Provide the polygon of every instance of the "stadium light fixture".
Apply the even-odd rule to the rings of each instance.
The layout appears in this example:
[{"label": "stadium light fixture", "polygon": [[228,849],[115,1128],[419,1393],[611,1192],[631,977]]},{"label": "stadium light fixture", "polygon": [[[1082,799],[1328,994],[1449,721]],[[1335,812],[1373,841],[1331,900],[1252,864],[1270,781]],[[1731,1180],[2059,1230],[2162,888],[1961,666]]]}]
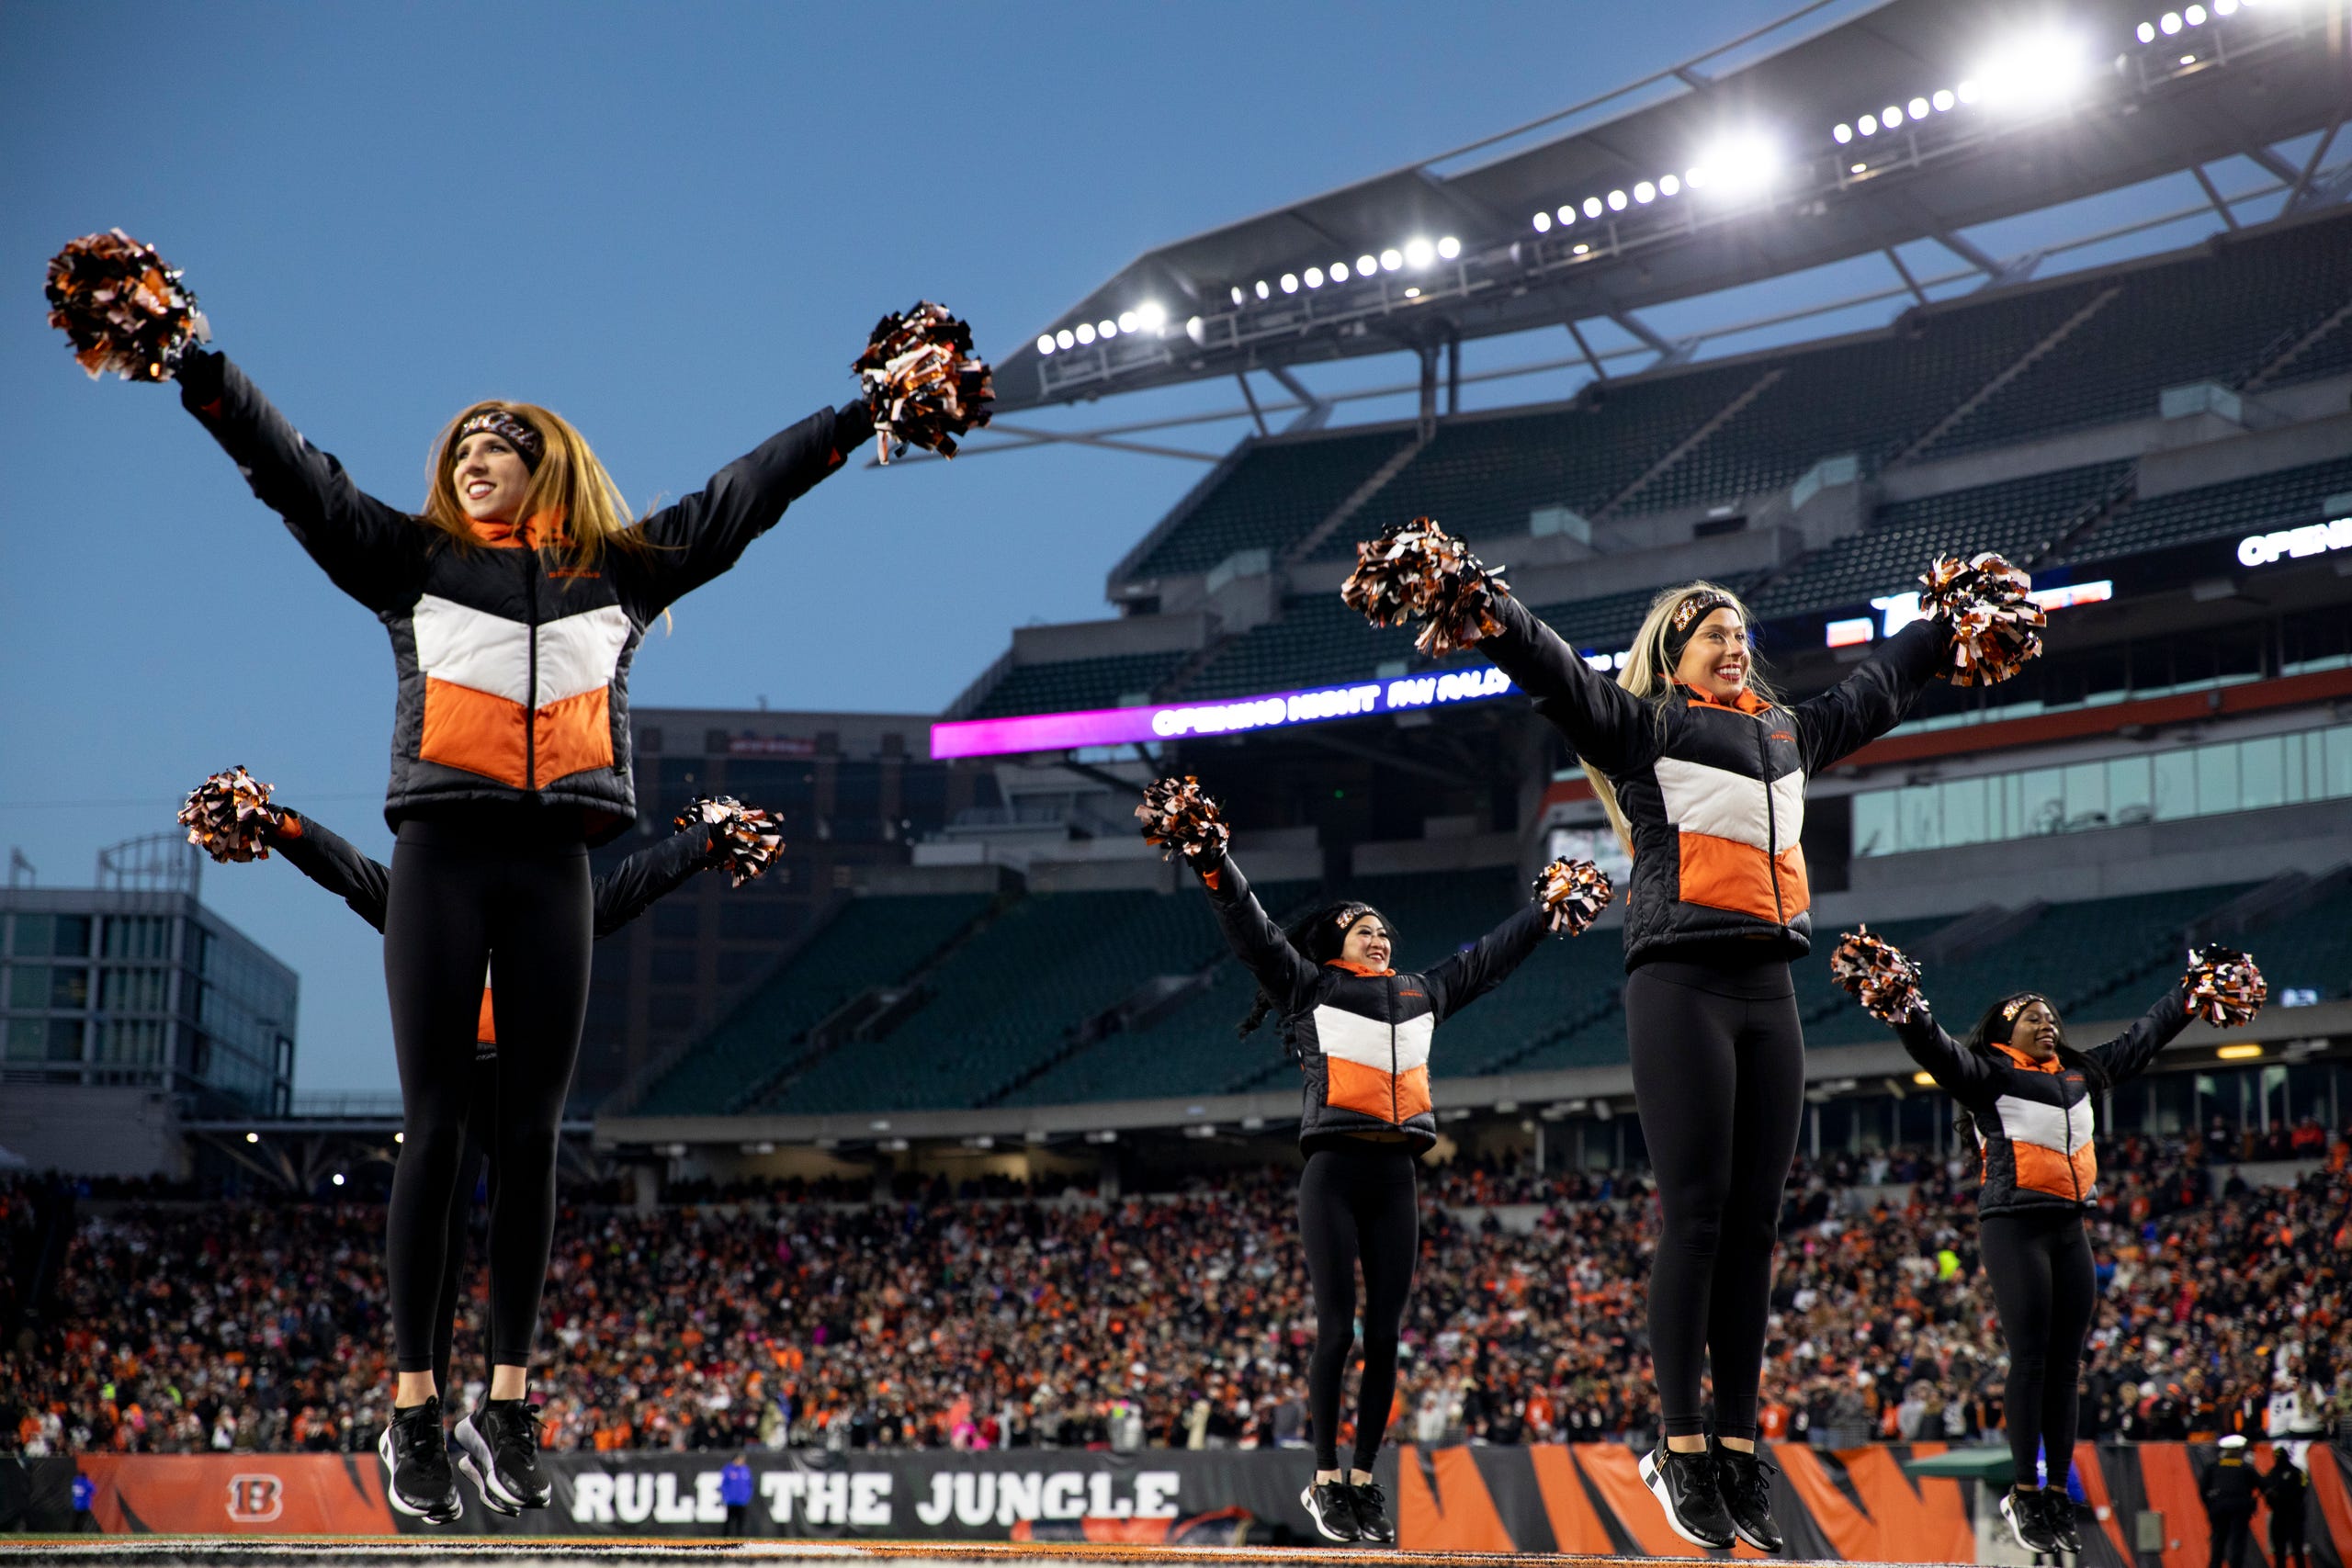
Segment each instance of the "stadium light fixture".
[{"label": "stadium light fixture", "polygon": [[1447,235],[1440,238],[1436,245],[1437,253],[1441,259],[1453,260],[1458,257],[1462,250],[1461,243],[1456,236]]},{"label": "stadium light fixture", "polygon": [[1279,279],[1279,286],[1284,294],[1295,294],[1301,286],[1297,274],[1285,272]]},{"label": "stadium light fixture", "polygon": [[1188,318],[1185,326],[1185,335],[1197,345],[1205,346],[1205,328],[1204,319],[1196,314]]},{"label": "stadium light fixture", "polygon": [[1348,265],[1343,261],[1335,261],[1329,269],[1329,276],[1333,282],[1344,282],[1349,280],[1351,274]]},{"label": "stadium light fixture", "polygon": [[1551,215],[1544,211],[1537,211],[1532,217],[1532,225],[1537,232],[1547,232],[1553,225]]},{"label": "stadium light fixture", "polygon": [[1635,183],[1633,192],[1634,200],[1638,204],[1646,205],[1656,199],[1657,188],[1654,183],[1645,180]]},{"label": "stadium light fixture", "polygon": [[1057,346],[1065,351],[1076,346],[1077,339],[1071,330],[1066,328],[1057,331],[1055,336]]},{"label": "stadium light fixture", "polygon": [[1677,196],[1682,188],[1682,182],[1679,176],[1670,173],[1662,175],[1657,183],[1660,194],[1669,197]]},{"label": "stadium light fixture", "polygon": [[1924,1070],[1915,1072],[1912,1076],[1912,1082],[1917,1085],[1930,1087],[1934,1086],[1935,1080],[1931,1074]]},{"label": "stadium light fixture", "polygon": [[1359,256],[1354,265],[1358,276],[1369,277],[1376,271],[1379,265],[1378,259],[1369,254]]},{"label": "stadium light fixture", "polygon": [[1271,288],[1269,283],[1263,279],[1259,279],[1254,286],[1254,291],[1257,298],[1261,300],[1268,299],[1271,296]]},{"label": "stadium light fixture", "polygon": [[396,1145],[404,1145],[405,1136],[404,1132],[396,1132],[394,1135]]},{"label": "stadium light fixture", "polygon": [[1874,115],[1866,114],[1860,117],[1857,123],[1860,134],[1865,137],[1874,136],[1880,128]]},{"label": "stadium light fixture", "polygon": [[1904,123],[1905,116],[1900,106],[1890,105],[1882,110],[1880,116],[1881,123],[1889,130],[1896,129]]},{"label": "stadium light fixture", "polygon": [[1582,205],[1584,215],[1589,219],[1599,219],[1604,209],[1604,205],[1600,197],[1587,197]]},{"label": "stadium light fixture", "polygon": [[1840,122],[1833,130],[1833,140],[1841,145],[1850,142],[1856,132],[1851,125]]},{"label": "stadium light fixture", "polygon": [[1303,275],[1303,281],[1306,287],[1311,289],[1319,288],[1324,281],[1324,275],[1320,267],[1309,266]]},{"label": "stadium light fixture", "polygon": [[2217,1049],[2216,1057],[2222,1060],[2238,1060],[2256,1058],[2264,1055],[2264,1047],[2261,1043],[2249,1042],[2225,1044]]},{"label": "stadium light fixture", "polygon": [[1607,205],[1611,210],[1622,212],[1626,209],[1629,200],[1627,193],[1622,189],[1611,189],[1607,197]]},{"label": "stadium light fixture", "polygon": [[1956,106],[1957,97],[1951,89],[1937,89],[1931,96],[1929,101],[1932,108],[1939,113],[1949,112]]},{"label": "stadium light fixture", "polygon": [[1416,269],[1425,268],[1432,264],[1435,258],[1435,248],[1431,242],[1423,237],[1414,237],[1407,242],[1402,252],[1405,264]]},{"label": "stadium light fixture", "polygon": [[1049,333],[1040,335],[1036,341],[1037,351],[1042,355],[1050,355],[1056,351],[1057,344],[1055,337]]},{"label": "stadium light fixture", "polygon": [[1401,269],[1404,264],[1404,258],[1400,251],[1392,247],[1381,252],[1378,258],[1378,265],[1384,271],[1394,272]]},{"label": "stadium light fixture", "polygon": [[340,1172],[333,1174],[332,1180],[334,1186],[340,1188],[345,1184],[345,1176]]},{"label": "stadium light fixture", "polygon": [[245,1141],[249,1144],[257,1144],[259,1140],[258,1133],[250,1131],[245,1135]]},{"label": "stadium light fixture", "polygon": [[[2031,110],[2061,102],[2070,96],[2087,75],[2083,46],[2077,38],[2052,30],[2020,38],[1996,51],[1973,76],[1989,106]],[[1970,101],[1971,82],[1962,82],[1958,92],[1962,101]],[[2177,13],[2165,13],[2175,31],[2181,25]]]},{"label": "stadium light fixture", "polygon": [[1138,319],[1133,310],[1122,311],[1116,319],[1119,331],[1124,333],[1132,333],[1137,330]]},{"label": "stadium light fixture", "polygon": [[2181,31],[2184,25],[2183,19],[2179,13],[2167,11],[2159,18],[2158,27],[2159,30],[2167,37],[2176,35]]},{"label": "stadium light fixture", "polygon": [[1119,324],[1114,321],[1107,318],[1095,323],[1098,336],[1105,341],[1116,335],[1120,329]]},{"label": "stadium light fixture", "polygon": [[1168,321],[1166,307],[1155,300],[1147,300],[1136,307],[1136,314],[1141,330],[1156,335],[1165,332]]},{"label": "stadium light fixture", "polygon": [[1914,120],[1923,119],[1927,118],[1930,107],[1928,99],[1925,96],[1913,97],[1905,107],[1908,117]]},{"label": "stadium light fixture", "polygon": [[1243,305],[1245,299],[1244,290],[1237,285],[1228,289],[1232,304],[1238,308]]},{"label": "stadium light fixture", "polygon": [[1095,341],[1096,333],[1091,323],[1080,322],[1074,330],[1074,335],[1077,343],[1082,345],[1091,344]]},{"label": "stadium light fixture", "polygon": [[1688,182],[1696,186],[1703,180],[1735,194],[1742,194],[1770,186],[1782,162],[1777,148],[1761,135],[1751,134],[1726,139],[1710,148],[1691,172]]}]

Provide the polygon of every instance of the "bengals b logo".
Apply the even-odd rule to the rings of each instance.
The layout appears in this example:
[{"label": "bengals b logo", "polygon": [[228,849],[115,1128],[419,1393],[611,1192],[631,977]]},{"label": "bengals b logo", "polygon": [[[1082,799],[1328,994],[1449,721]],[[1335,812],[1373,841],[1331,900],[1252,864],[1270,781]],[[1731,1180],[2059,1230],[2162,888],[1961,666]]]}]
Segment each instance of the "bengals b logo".
[{"label": "bengals b logo", "polygon": [[282,1483],[276,1474],[246,1472],[233,1475],[228,1483],[228,1514],[231,1520],[240,1524],[260,1524],[277,1520],[282,1513]]}]

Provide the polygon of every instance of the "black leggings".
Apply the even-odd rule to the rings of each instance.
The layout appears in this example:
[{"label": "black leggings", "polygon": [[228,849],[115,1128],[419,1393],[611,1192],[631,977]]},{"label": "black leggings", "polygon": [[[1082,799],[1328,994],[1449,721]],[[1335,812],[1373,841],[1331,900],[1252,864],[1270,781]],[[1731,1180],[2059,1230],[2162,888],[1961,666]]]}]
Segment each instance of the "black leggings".
[{"label": "black leggings", "polygon": [[496,1204],[497,1169],[493,1163],[485,1168],[483,1139],[496,1121],[495,1046],[485,1043],[478,1047],[468,1114],[466,1142],[447,1217],[447,1239],[433,1334],[433,1371],[435,1387],[446,1398],[450,1394],[456,1315],[465,1277],[465,1259],[478,1171],[486,1174],[491,1204]]},{"label": "black leggings", "polygon": [[1363,1369],[1360,1383],[1354,1466],[1370,1472],[1380,1450],[1395,1394],[1400,1331],[1418,1250],[1418,1192],[1414,1154],[1408,1145],[1335,1137],[1318,1145],[1307,1156],[1298,1192],[1301,1230],[1317,1314],[1317,1337],[1309,1371],[1310,1412],[1318,1469],[1337,1469],[1342,1385],[1356,1330],[1355,1270],[1360,1260],[1365,1286],[1363,1314]]},{"label": "black leggings", "polygon": [[576,822],[560,813],[488,806],[401,823],[388,891],[384,950],[390,1006],[403,1099],[404,1136],[392,1184],[388,1227],[388,1269],[397,1364],[402,1373],[431,1371],[452,1209],[469,1127],[481,989],[489,968],[499,1044],[495,1082],[497,1117],[481,1140],[501,1177],[490,1220],[492,1361],[527,1366],[552,1238],[559,1127],[579,1049],[590,971],[593,897],[586,852]]},{"label": "black leggings", "polygon": [[1654,961],[1633,971],[1624,988],[1634,1086],[1662,1210],[1662,1232],[1649,1283],[1649,1334],[1665,1435],[1689,1437],[1709,1430],[1701,1384],[1702,1364],[1712,1367],[1716,1435],[1754,1439],[1769,1314],[1773,1254],[1783,1187],[1795,1152],[1804,1105],[1804,1042],[1786,962],[1718,964]]},{"label": "black leggings", "polygon": [[2098,1299],[2092,1254],[2081,1214],[2071,1209],[1991,1215],[1980,1221],[1980,1249],[2011,1360],[2005,1391],[2005,1416],[2017,1486],[2030,1486],[2046,1438],[2051,1485],[2063,1486],[2077,1434],[2079,1364]]}]

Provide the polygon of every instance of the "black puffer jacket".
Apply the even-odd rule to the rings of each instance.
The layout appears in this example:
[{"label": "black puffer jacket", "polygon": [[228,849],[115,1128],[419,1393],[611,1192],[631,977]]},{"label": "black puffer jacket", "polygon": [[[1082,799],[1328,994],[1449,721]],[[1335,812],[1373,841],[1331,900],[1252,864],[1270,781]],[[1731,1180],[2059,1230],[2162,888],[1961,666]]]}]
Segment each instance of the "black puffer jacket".
[{"label": "black puffer jacket", "polygon": [[[2082,1208],[2097,1197],[2096,1094],[2081,1071],[2054,1060],[2038,1066],[2002,1043],[1983,1054],[1963,1047],[1927,1016],[1896,1026],[1905,1051],[1973,1117],[1981,1156],[1980,1216]],[[2184,987],[2175,986],[2122,1034],[2086,1052],[2112,1087],[2138,1075],[2190,1021]]]},{"label": "black puffer jacket", "polygon": [[235,461],[257,497],[271,508],[338,587],[375,613],[390,633],[399,680],[385,818],[393,825],[419,808],[446,804],[522,803],[577,809],[592,845],[614,838],[636,818],[627,691],[630,663],[646,627],[668,604],[731,567],[746,547],[871,432],[861,407],[819,411],[717,474],[704,490],[649,517],[637,530],[647,548],[607,548],[594,568],[529,546],[529,528],[478,527],[482,548],[461,548],[442,530],[361,492],[334,457],[312,446],[223,355],[188,355],[179,374],[183,402]]},{"label": "black puffer jacket", "polygon": [[1893,728],[1948,659],[1949,637],[1933,622],[1917,623],[1883,644],[1847,679],[1821,694],[1789,707],[1766,704],[1748,692],[1737,707],[1715,703],[1678,683],[1661,704],[1637,697],[1594,670],[1517,599],[1502,600],[1503,633],[1474,645],[1534,699],[1534,706],[1615,789],[1634,841],[1625,940],[1627,970],[1690,944],[1729,938],[1762,939],[1768,955],[1794,959],[1810,950],[1810,895],[1801,842],[1806,779]]},{"label": "black puffer jacket", "polygon": [[1336,1135],[1401,1133],[1418,1154],[1434,1145],[1436,1124],[1430,1088],[1430,1054],[1434,1028],[1506,979],[1539,945],[1548,931],[1545,912],[1532,901],[1472,947],[1420,973],[1366,971],[1335,962],[1317,966],[1300,954],[1251,894],[1244,877],[1229,858],[1202,876],[1227,943],[1274,1002],[1305,1076],[1299,1141],[1306,1146]]}]

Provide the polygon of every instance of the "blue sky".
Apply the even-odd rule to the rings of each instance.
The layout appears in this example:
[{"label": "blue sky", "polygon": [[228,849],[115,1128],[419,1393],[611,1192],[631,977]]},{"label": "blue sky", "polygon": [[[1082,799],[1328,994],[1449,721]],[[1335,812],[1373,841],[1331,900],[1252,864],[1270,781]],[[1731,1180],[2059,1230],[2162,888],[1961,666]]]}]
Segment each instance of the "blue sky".
[{"label": "blue sky", "polygon": [[[0,20],[0,469],[9,476],[0,560],[0,841],[23,847],[47,886],[85,885],[99,846],[168,825],[176,799],[207,773],[239,761],[379,855],[392,666],[380,626],[324,581],[164,389],[85,380],[43,318],[41,267],[67,237],[119,224],[185,267],[225,347],[318,444],[385,500],[416,505],[431,435],[469,400],[503,394],[555,406],[588,433],[634,504],[684,492],[775,428],[854,390],[847,367],[877,314],[928,295],[973,321],[984,352],[1005,353],[1140,250],[1471,141],[1656,70],[1781,15],[1783,0],[1684,0],[1673,5],[701,6],[137,6],[17,2]],[[936,712],[1002,649],[1012,625],[1102,615],[1103,572],[1201,473],[1189,463],[1067,448],[835,476],[645,648],[632,684],[637,704]],[[390,1089],[394,1084],[375,935],[285,865],[207,868],[206,899],[303,974],[299,1090]],[[1494,384],[1474,404],[1565,396],[1566,375]],[[1160,395],[1149,411],[1226,406],[1231,386]],[[1408,378],[1385,362],[1328,372],[1332,389]],[[1558,351],[1477,344],[1471,368]],[[2144,191],[2106,199],[2126,216],[2180,199]],[[1187,437],[1213,449],[1239,437],[1230,424]]]}]

